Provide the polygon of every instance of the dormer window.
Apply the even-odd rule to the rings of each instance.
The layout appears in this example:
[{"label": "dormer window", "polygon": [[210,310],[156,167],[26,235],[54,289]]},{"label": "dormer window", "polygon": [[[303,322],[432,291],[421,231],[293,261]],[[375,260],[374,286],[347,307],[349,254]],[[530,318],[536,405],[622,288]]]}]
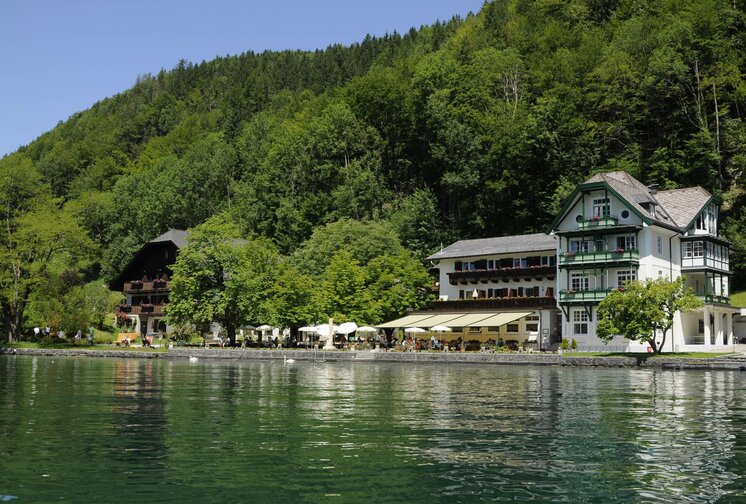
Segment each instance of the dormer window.
[{"label": "dormer window", "polygon": [[595,217],[601,218],[610,216],[610,211],[609,198],[600,198],[596,199],[593,199],[592,213],[592,217],[597,218]]},{"label": "dormer window", "polygon": [[713,235],[717,234],[716,229],[717,207],[714,205],[708,205],[697,217],[695,225],[695,229],[702,231],[708,232]]}]

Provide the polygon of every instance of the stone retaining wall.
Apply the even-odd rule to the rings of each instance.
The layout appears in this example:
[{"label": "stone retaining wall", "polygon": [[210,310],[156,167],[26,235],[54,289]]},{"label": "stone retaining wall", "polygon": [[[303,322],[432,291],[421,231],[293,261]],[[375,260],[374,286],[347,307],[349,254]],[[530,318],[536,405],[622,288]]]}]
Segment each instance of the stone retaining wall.
[{"label": "stone retaining wall", "polygon": [[12,349],[0,348],[0,354],[59,356],[107,357],[114,358],[187,359],[192,356],[202,359],[241,360],[281,360],[286,356],[297,361],[326,362],[391,362],[414,363],[502,365],[531,365],[584,367],[629,368],[634,367],[674,369],[721,370],[733,370],[746,371],[746,359],[724,357],[708,359],[667,358],[663,357],[651,358],[633,356],[629,357],[567,357],[555,354],[484,353],[434,352],[341,351],[285,350],[266,350],[231,348],[224,349],[208,348],[174,348],[166,352],[142,352],[122,350],[54,349]]}]

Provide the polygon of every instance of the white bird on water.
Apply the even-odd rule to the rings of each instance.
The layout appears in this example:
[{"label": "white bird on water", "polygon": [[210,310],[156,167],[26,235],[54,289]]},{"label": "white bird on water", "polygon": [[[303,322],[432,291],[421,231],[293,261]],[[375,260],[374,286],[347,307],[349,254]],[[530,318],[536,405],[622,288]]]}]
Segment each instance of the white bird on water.
[{"label": "white bird on water", "polygon": [[189,361],[190,363],[194,363],[198,362],[198,358],[197,357],[189,356]]},{"label": "white bird on water", "polygon": [[284,364],[293,364],[295,363],[295,359],[288,359],[287,356],[284,356]]}]

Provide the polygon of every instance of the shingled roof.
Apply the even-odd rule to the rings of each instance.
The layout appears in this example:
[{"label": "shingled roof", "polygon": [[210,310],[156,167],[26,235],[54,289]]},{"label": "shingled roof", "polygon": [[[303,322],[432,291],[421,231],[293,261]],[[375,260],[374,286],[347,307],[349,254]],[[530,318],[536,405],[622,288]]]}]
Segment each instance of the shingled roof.
[{"label": "shingled roof", "polygon": [[451,258],[472,257],[502,254],[509,254],[527,252],[556,251],[556,239],[543,233],[468,240],[461,240],[454,243],[427,258],[429,260],[438,260]]},{"label": "shingled roof", "polygon": [[172,241],[179,249],[183,249],[187,244],[187,238],[188,232],[184,230],[176,229],[170,229],[154,239],[149,241],[149,243],[156,243]]},{"label": "shingled roof", "polygon": [[663,206],[679,227],[683,229],[687,228],[702,210],[702,209],[712,198],[711,194],[701,187],[695,187],[663,191],[659,191],[655,196],[659,203]]}]

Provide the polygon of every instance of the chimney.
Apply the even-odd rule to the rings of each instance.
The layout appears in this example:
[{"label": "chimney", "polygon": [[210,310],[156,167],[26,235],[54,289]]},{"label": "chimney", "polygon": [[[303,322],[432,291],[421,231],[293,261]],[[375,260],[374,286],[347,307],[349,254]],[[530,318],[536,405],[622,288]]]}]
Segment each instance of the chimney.
[{"label": "chimney", "polygon": [[647,186],[652,196],[653,195],[657,194],[659,185],[657,184],[651,184]]}]

